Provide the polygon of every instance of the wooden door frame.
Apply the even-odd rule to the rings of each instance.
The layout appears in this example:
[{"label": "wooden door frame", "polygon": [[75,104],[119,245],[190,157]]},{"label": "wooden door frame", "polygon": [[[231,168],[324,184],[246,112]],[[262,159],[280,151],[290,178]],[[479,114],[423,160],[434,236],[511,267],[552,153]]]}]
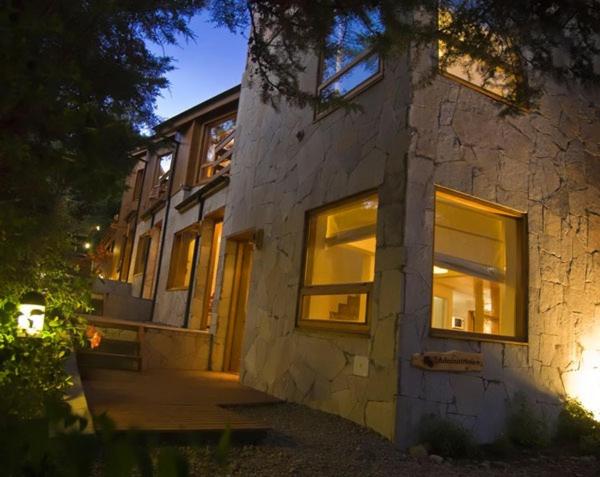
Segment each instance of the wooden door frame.
[{"label": "wooden door frame", "polygon": [[[223,362],[223,370],[226,372],[231,372],[231,365],[235,328],[238,317],[239,309],[240,289],[242,282],[244,261],[248,255],[253,253],[251,241],[242,239],[240,240],[232,240],[236,246],[234,272],[232,283],[231,302],[229,307],[227,324]],[[247,286],[250,287],[250,277],[252,265],[250,262],[248,272],[248,281]]]}]

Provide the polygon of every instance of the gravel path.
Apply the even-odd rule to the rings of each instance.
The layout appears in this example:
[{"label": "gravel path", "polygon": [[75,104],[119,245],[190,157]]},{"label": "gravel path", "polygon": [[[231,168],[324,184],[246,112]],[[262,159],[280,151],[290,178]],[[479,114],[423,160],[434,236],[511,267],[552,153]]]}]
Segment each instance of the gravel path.
[{"label": "gravel path", "polygon": [[232,444],[228,463],[221,468],[216,465],[213,457],[214,447],[184,448],[184,452],[189,459],[193,476],[217,475],[248,476],[424,476],[574,476],[582,477],[600,476],[600,462],[591,457],[551,456],[523,457],[508,462],[464,461],[436,463],[429,458],[419,460],[408,457],[389,442],[375,433],[342,418],[293,404],[285,403],[276,405],[242,408],[236,408],[235,412],[266,421],[274,428],[263,439],[253,444]]}]

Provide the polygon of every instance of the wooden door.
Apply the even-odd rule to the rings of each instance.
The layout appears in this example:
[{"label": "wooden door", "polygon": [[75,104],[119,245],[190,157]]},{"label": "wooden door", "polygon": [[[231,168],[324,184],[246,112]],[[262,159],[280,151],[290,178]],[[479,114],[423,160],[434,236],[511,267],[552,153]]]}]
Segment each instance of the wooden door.
[{"label": "wooden door", "polygon": [[242,354],[243,339],[246,316],[252,261],[252,247],[250,243],[246,241],[237,242],[235,270],[232,299],[227,330],[227,342],[224,367],[225,371],[237,373],[240,369]]}]

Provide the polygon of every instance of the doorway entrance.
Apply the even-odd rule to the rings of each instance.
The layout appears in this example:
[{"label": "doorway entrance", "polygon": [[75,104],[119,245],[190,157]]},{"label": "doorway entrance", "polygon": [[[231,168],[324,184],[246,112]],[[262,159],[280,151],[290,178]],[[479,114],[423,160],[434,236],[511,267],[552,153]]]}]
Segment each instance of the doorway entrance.
[{"label": "doorway entrance", "polygon": [[235,242],[236,248],[232,295],[232,300],[230,305],[227,329],[224,362],[224,371],[235,373],[239,373],[242,355],[243,338],[246,316],[248,296],[252,263],[253,246],[249,241],[244,240]]}]

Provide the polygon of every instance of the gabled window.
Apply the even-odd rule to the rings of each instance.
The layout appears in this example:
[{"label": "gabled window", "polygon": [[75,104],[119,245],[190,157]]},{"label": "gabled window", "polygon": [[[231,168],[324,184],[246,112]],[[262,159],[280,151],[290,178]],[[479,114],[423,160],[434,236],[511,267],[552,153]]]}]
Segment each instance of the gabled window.
[{"label": "gabled window", "polygon": [[196,183],[206,182],[212,178],[226,173],[229,169],[235,140],[234,136],[236,121],[236,115],[230,115],[204,125],[202,143],[200,153],[199,167],[196,176]]},{"label": "gabled window", "polygon": [[198,234],[195,227],[189,227],[175,234],[172,248],[167,287],[168,290],[180,290],[189,288],[190,281],[193,258],[195,244]]},{"label": "gabled window", "polygon": [[495,337],[501,339],[526,340],[525,310],[527,281],[526,276],[525,225],[523,216],[517,212],[442,189],[436,191],[433,280],[433,293],[431,325],[433,331],[463,335],[477,335],[483,338]]},{"label": "gabled window", "polygon": [[335,23],[331,33],[327,39],[322,57],[319,71],[318,96],[325,101],[338,97],[349,97],[359,93],[382,76],[382,61],[380,55],[372,50],[372,36],[382,31],[382,22],[377,13],[373,12],[370,18],[366,20],[355,17],[339,18]]},{"label": "gabled window", "polygon": [[374,276],[378,198],[376,194],[369,194],[310,212],[308,216],[303,282],[300,293],[299,318],[299,325],[353,331],[368,331],[369,304]]}]

